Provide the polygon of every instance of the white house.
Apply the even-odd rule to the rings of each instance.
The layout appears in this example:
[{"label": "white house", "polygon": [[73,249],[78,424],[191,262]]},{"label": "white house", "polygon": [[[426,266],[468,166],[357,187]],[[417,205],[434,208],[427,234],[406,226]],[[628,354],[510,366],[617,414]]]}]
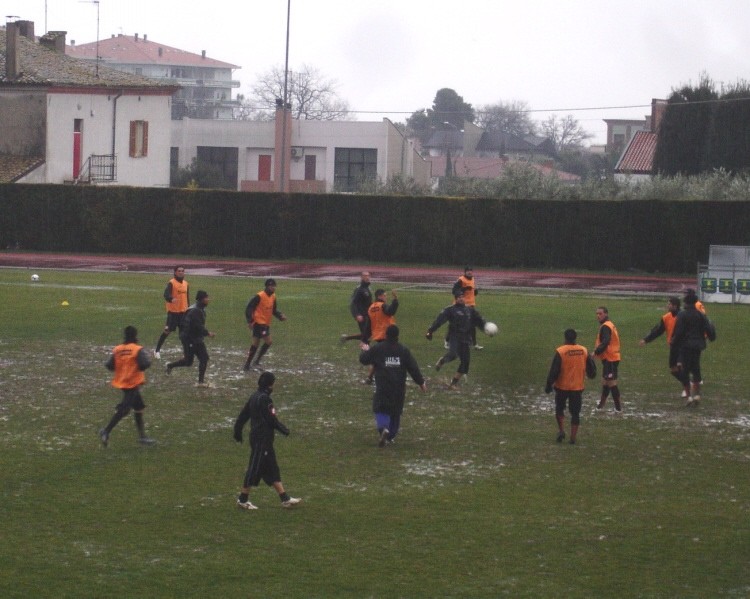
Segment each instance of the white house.
[{"label": "white house", "polygon": [[113,183],[136,186],[168,186],[170,176],[170,148],[171,98],[178,87],[107,68],[103,65],[65,56],[65,32],[49,32],[37,42],[32,21],[16,21],[0,30],[0,180],[8,182],[37,183],[64,183],[68,182]]},{"label": "white house", "polygon": [[[293,120],[287,110],[286,119],[282,107],[278,107],[274,122],[197,120],[187,119],[172,122],[172,154],[173,166],[185,168],[194,160],[214,166],[224,174],[227,188],[250,191],[325,192],[355,190],[362,180],[377,180],[384,182],[395,176],[402,176],[424,185],[430,183],[431,165],[417,153],[413,145],[389,119],[376,122]],[[282,147],[286,149],[283,161]],[[283,125],[286,120],[286,135]]]}]

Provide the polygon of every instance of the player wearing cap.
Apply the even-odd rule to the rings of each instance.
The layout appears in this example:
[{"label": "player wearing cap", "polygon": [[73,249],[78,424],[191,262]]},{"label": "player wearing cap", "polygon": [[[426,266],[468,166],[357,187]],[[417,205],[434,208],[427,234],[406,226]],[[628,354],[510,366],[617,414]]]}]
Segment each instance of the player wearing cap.
[{"label": "player wearing cap", "polygon": [[292,508],[302,501],[298,498],[290,497],[283,486],[274,448],[274,436],[276,429],[285,436],[289,436],[289,429],[278,420],[271,396],[276,378],[271,372],[263,372],[258,379],[258,389],[249,398],[236,420],[233,431],[234,440],[242,444],[244,425],[250,420],[250,440],[251,452],[248,466],[237,502],[238,508],[248,510],[258,509],[249,501],[249,493],[252,487],[258,487],[261,480],[276,490],[283,508]]},{"label": "player wearing cap", "polygon": [[472,344],[472,335],[475,328],[484,328],[486,323],[482,316],[475,309],[465,305],[463,290],[454,291],[455,303],[442,310],[427,330],[426,337],[430,341],[434,332],[447,322],[449,326],[449,347],[447,353],[439,359],[435,366],[436,370],[440,370],[443,365],[454,360],[458,357],[460,362],[457,370],[450,383],[450,388],[455,388],[463,375],[469,374],[470,352]]},{"label": "player wearing cap", "polygon": [[206,387],[210,386],[205,380],[205,375],[209,358],[204,339],[209,336],[214,338],[215,334],[206,328],[206,308],[210,300],[208,293],[203,290],[199,290],[196,295],[196,303],[187,310],[183,323],[183,328],[180,334],[184,352],[184,357],[180,360],[166,365],[167,375],[171,374],[172,369],[179,367],[191,367],[197,355],[199,361],[198,380],[196,387]]}]

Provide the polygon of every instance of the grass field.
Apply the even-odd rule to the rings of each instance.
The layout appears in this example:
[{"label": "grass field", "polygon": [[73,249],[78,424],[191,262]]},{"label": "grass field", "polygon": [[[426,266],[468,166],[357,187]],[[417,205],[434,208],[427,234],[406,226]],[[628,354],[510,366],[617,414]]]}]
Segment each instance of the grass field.
[{"label": "grass field", "polygon": [[[498,337],[481,339],[486,349],[473,353],[471,374],[459,393],[441,387],[454,370],[450,365],[437,375],[431,366],[443,352],[440,334],[430,343],[422,333],[449,299],[448,292],[403,288],[398,318],[403,342],[413,350],[428,380],[428,394],[410,385],[398,443],[379,450],[370,407],[371,388],[364,385],[354,343],[341,347],[338,336],[355,328],[346,308],[353,283],[278,280],[279,306],[290,320],[272,325],[275,344],[264,362],[277,376],[274,404],[293,434],[276,442],[283,480],[291,494],[305,498],[298,510],[282,510],[274,493],[263,485],[251,495],[257,512],[237,511],[234,501],[247,463],[248,445],[233,442],[230,428],[258,378],[240,371],[249,342],[243,308],[262,280],[189,276],[192,293],[204,287],[213,297],[208,312],[211,389],[196,389],[197,369],[178,369],[167,379],[162,364],[180,356],[177,335],[170,337],[144,388],[147,430],[159,445],[138,447],[132,417],[122,421],[103,450],[95,433],[108,421],[119,398],[103,365],[126,324],[138,326],[142,344],[152,348],[165,321],[161,296],[168,275],[41,271],[41,282],[31,283],[28,270],[0,270],[3,305],[0,321],[0,597],[750,597],[750,371],[746,368],[750,315],[747,306],[708,305],[719,335],[703,356],[705,386],[700,407],[686,409],[666,368],[667,348],[662,338],[641,349],[637,344],[663,314],[665,299],[602,298],[578,294],[485,292],[479,298],[481,314],[501,325]],[[605,303],[624,343],[620,377],[626,415],[592,414],[600,383],[588,383],[578,445],[556,444],[552,397],[542,393],[551,357],[566,327],[579,329],[579,341],[591,348],[596,331],[595,306]]]}]

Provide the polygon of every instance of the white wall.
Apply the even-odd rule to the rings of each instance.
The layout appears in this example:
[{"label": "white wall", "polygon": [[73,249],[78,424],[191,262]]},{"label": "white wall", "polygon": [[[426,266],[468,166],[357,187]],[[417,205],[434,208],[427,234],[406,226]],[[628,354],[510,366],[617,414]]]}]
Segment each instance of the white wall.
[{"label": "white wall", "polygon": [[[171,107],[170,96],[123,95],[116,100],[115,151],[117,158],[117,184],[148,187],[169,185],[169,172]],[[73,175],[73,157],[74,119],[83,119],[82,148],[82,165],[91,154],[111,154],[113,139],[113,114],[115,103],[115,94],[56,93],[48,93],[47,166],[46,180],[50,183],[61,183],[71,180]],[[130,120],[148,120],[148,155],[140,158],[130,158],[129,153]]]}]

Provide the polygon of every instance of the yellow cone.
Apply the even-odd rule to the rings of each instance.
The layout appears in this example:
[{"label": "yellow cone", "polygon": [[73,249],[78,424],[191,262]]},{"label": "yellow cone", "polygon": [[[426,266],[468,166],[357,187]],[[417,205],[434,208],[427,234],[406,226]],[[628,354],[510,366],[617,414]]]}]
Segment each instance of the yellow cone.
[{"label": "yellow cone", "polygon": [[61,306],[69,306],[69,302],[67,300],[63,300],[61,304]]}]

